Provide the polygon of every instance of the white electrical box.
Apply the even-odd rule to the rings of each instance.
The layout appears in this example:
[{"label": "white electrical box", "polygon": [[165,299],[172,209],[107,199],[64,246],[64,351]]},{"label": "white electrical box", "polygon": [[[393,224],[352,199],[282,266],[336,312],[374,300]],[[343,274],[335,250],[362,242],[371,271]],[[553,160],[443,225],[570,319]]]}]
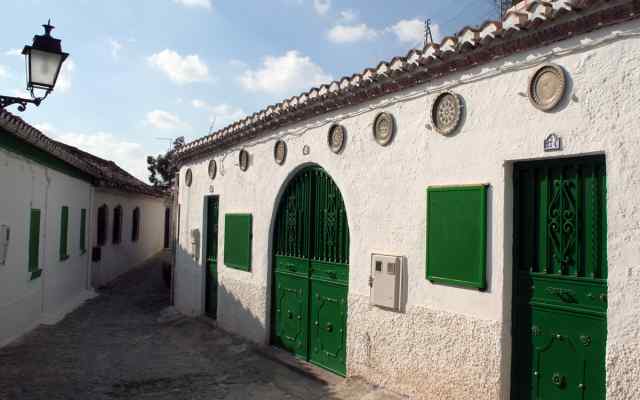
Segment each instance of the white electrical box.
[{"label": "white electrical box", "polygon": [[371,304],[377,306],[395,310],[400,310],[402,292],[403,288],[404,262],[404,258],[400,256],[392,256],[376,254],[372,254],[372,259],[370,283],[371,289]]},{"label": "white electrical box", "polygon": [[5,265],[7,256],[8,249],[10,238],[10,230],[9,226],[5,225],[0,225],[0,265]]},{"label": "white electrical box", "polygon": [[191,235],[191,246],[192,254],[191,252],[192,257],[196,260],[196,263],[199,259],[200,247],[200,233],[199,229],[195,228],[197,229],[192,229],[190,233]]}]

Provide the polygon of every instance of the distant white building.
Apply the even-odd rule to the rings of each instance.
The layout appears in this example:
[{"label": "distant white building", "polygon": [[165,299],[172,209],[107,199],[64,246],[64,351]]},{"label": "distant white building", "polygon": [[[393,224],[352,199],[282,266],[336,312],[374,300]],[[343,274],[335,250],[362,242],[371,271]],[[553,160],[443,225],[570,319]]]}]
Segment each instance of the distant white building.
[{"label": "distant white building", "polygon": [[261,344],[273,345],[338,374],[361,377],[418,399],[639,399],[640,310],[639,219],[640,148],[638,114],[640,94],[640,2],[629,0],[537,0],[477,28],[465,28],[454,36],[273,105],[179,150],[179,238],[175,276],[175,303],[183,313],[216,317],[220,326]]},{"label": "distant white building", "polygon": [[[0,181],[4,189],[0,191],[0,346],[5,345],[39,324],[54,324],[94,294],[93,288],[101,286],[160,251],[165,245],[165,213],[170,205],[165,195],[131,176],[112,162],[101,159],[51,139],[9,112],[0,109]],[[98,222],[99,208],[107,205],[107,211]],[[99,229],[107,235],[102,243],[98,239]]]}]

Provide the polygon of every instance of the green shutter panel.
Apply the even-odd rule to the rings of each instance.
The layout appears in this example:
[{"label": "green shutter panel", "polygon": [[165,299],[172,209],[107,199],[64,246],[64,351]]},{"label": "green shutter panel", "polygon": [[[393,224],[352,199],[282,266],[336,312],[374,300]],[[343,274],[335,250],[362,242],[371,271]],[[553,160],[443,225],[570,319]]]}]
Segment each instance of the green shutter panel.
[{"label": "green shutter panel", "polygon": [[86,213],[87,215],[86,209],[81,209],[80,230],[80,249],[83,254],[86,252]]},{"label": "green shutter panel", "polygon": [[69,257],[68,254],[68,226],[69,210],[67,206],[63,206],[61,210],[61,220],[60,243],[60,260],[65,260]]},{"label": "green shutter panel", "polygon": [[31,279],[35,279],[40,276],[39,261],[39,249],[40,229],[41,211],[38,209],[31,209],[30,218],[29,243],[28,265],[29,271],[31,274]]},{"label": "green shutter panel", "polygon": [[427,279],[432,282],[465,287],[476,288],[483,291],[486,287],[486,246],[487,206],[486,202],[487,186],[478,186],[446,187],[432,187],[427,189]]},{"label": "green shutter panel", "polygon": [[246,271],[251,271],[251,250],[252,228],[252,214],[227,214],[225,217],[225,226],[224,261],[226,266]]}]

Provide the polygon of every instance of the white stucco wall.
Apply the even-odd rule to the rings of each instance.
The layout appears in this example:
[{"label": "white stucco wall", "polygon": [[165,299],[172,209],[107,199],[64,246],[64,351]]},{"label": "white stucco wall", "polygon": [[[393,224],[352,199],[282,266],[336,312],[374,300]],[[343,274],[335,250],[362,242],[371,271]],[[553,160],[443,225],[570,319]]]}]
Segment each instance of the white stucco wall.
[{"label": "white stucco wall", "polygon": [[[80,211],[83,207],[90,214],[93,189],[89,183],[48,168],[0,148],[0,180],[4,189],[0,191],[0,224],[9,225],[11,232],[6,265],[0,267],[0,347],[41,323],[55,323],[91,295],[88,284],[89,251],[83,254],[80,250]],[[31,274],[28,270],[28,255],[30,212],[31,208],[41,209],[39,266],[43,271],[39,278],[31,280]],[[61,206],[69,206],[68,243],[69,259],[60,260],[59,253]],[[87,227],[87,248],[90,240],[89,225]]]},{"label": "white stucco wall", "polygon": [[[100,261],[92,263],[92,274],[91,279],[93,286],[97,288],[104,285],[143,262],[163,249],[164,233],[165,209],[170,206],[167,199],[97,188],[93,208],[93,237],[92,246],[97,246],[97,209],[106,204],[108,208],[107,223],[107,241],[102,247],[102,256]],[[121,243],[113,243],[113,211],[119,204],[123,208]],[[133,211],[137,206],[140,210],[140,224],[139,238],[136,242],[132,241],[133,217]]]},{"label": "white stucco wall", "polygon": [[[640,149],[638,111],[640,100],[640,22],[635,21],[568,40],[528,53],[520,54],[391,96],[294,125],[220,153],[210,154],[218,162],[219,176],[212,182],[207,176],[208,157],[185,164],[180,170],[180,231],[175,282],[176,305],[183,312],[196,315],[204,311],[202,255],[192,256],[191,229],[203,230],[203,196],[212,193],[220,196],[219,261],[224,259],[224,214],[235,212],[253,213],[253,253],[251,274],[219,266],[219,325],[261,343],[269,343],[270,232],[278,197],[288,178],[308,162],[320,165],[333,177],[344,197],[351,233],[348,332],[348,375],[358,375],[420,399],[508,399],[510,372],[510,329],[512,262],[512,195],[511,168],[513,161],[605,153],[607,163],[609,294],[607,352],[608,399],[640,399],[640,281],[639,224]],[[488,290],[484,292],[431,284],[425,278],[425,187],[456,184],[489,183]],[[406,313],[391,313],[368,306],[370,253],[397,254],[408,258],[408,280]],[[547,114],[535,109],[524,95],[529,76],[544,62],[554,62],[564,67],[570,76],[569,94],[557,110]],[[428,110],[441,89],[450,89],[464,97],[466,115],[459,133],[445,138],[429,128]],[[371,129],[375,117],[379,111],[388,111],[396,117],[397,136],[389,147],[380,147],[373,139]],[[327,130],[337,120],[346,127],[348,138],[343,154],[332,154],[327,145]],[[560,153],[543,153],[543,141],[550,132],[561,135],[564,148]],[[273,146],[277,138],[285,139],[289,151],[284,167],[273,161]],[[237,167],[238,152],[243,146],[251,153],[251,166],[246,173]],[[193,184],[189,189],[183,185],[186,168],[193,169]],[[309,156],[301,153],[304,145],[311,147]]]}]

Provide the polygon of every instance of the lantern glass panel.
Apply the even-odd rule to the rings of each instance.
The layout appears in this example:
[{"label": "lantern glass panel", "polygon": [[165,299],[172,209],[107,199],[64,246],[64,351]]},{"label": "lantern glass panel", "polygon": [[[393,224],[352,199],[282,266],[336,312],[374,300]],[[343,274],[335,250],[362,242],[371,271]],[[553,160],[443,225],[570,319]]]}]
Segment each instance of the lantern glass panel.
[{"label": "lantern glass panel", "polygon": [[30,53],[27,57],[30,64],[29,73],[29,85],[36,88],[52,89],[55,84],[63,59],[62,60],[63,55],[59,53],[54,53],[33,49],[31,49]]}]

